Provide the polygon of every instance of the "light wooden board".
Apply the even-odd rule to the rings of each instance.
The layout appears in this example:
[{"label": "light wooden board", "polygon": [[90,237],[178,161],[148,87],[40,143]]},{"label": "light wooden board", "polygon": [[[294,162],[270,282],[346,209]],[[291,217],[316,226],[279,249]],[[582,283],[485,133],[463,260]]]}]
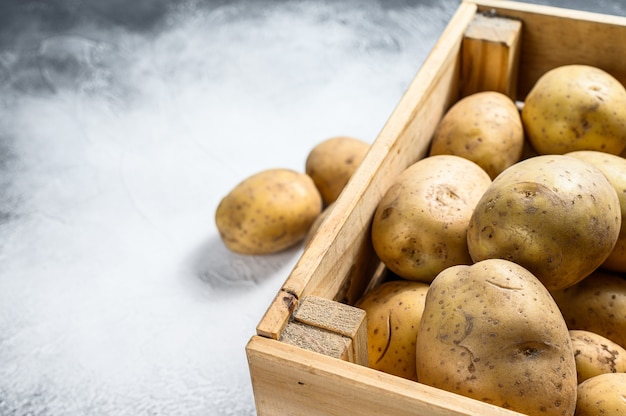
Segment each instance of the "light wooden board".
[{"label": "light wooden board", "polygon": [[521,414],[481,402],[345,361],[330,357],[267,338],[254,336],[246,346],[258,416],[301,415],[314,416],[376,415],[381,416],[442,416],[469,415],[512,416]]}]

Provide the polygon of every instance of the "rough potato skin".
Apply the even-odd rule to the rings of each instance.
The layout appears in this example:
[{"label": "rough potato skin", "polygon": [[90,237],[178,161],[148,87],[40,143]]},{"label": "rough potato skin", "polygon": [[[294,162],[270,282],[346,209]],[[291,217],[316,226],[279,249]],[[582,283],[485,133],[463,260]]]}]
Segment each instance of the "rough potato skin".
[{"label": "rough potato skin", "polygon": [[578,397],[575,416],[622,416],[626,414],[626,373],[609,373],[596,376],[589,379],[582,383],[578,387]]},{"label": "rough potato skin", "polygon": [[338,197],[347,183],[363,160],[370,146],[367,142],[353,137],[345,136],[335,136],[327,139],[316,145],[311,151],[307,157],[305,164],[305,171],[313,180],[322,196],[325,206],[333,203]]},{"label": "rough potato skin", "polygon": [[[623,157],[599,151],[584,150],[567,153],[566,156],[574,157],[592,164],[599,169],[600,169],[614,188],[618,197],[622,219],[626,218],[626,159]],[[615,247],[601,266],[606,269],[618,272],[626,272],[626,221],[622,221],[621,227]]]},{"label": "rough potato skin", "polygon": [[385,282],[372,289],[358,302],[356,306],[366,311],[367,317],[368,347],[369,367],[412,380],[417,380],[415,364],[415,344],[428,287],[426,283],[399,280]]},{"label": "rough potato skin", "polygon": [[283,250],[301,241],[322,209],[321,197],[311,178],[306,174],[291,170],[278,168],[262,171],[247,178],[234,187],[220,202],[215,213],[215,222],[221,238],[227,248],[234,252],[242,254],[269,254]]},{"label": "rough potato skin", "polygon": [[428,283],[444,268],[457,264],[470,264],[471,260],[467,246],[467,227],[475,205],[492,181],[487,173],[475,163],[461,157],[452,155],[437,155],[425,158],[411,165],[400,174],[383,196],[374,214],[371,232],[372,242],[377,255],[390,270],[403,278]]},{"label": "rough potato skin", "polygon": [[601,374],[607,373],[626,372],[626,350],[614,342],[600,335],[593,332],[582,330],[569,330],[576,363],[577,373],[577,379],[579,384],[592,377]]},{"label": "rough potato skin", "polygon": [[449,154],[460,156],[473,161],[483,168],[493,180],[503,170],[521,159],[524,145],[524,134],[520,114],[514,102],[507,95],[494,91],[484,91],[467,96],[455,103],[446,113],[439,124],[431,142],[430,155]]},{"label": "rough potato skin", "polygon": [[626,349],[626,280],[622,275],[602,270],[597,270],[588,277],[571,287],[551,292],[561,311],[570,329],[577,329],[590,331],[606,337]]},{"label": "rough potato skin", "polygon": [[524,268],[507,260],[491,259],[468,266],[455,266],[441,272],[432,282],[427,295],[417,340],[416,366],[419,382],[529,415],[573,415],[576,401],[576,368],[569,334],[564,320],[552,298],[540,281]]},{"label": "rough potato skin", "polygon": [[618,155],[626,148],[626,90],[620,82],[608,73],[598,68],[586,65],[565,65],[550,70],[541,77],[526,96],[521,115],[527,138],[539,154],[561,154],[578,150],[596,150]]},{"label": "rough potato skin", "polygon": [[565,288],[578,282],[598,268],[612,252],[618,237],[621,226],[621,211],[616,192],[601,171],[589,163],[565,155],[540,155],[517,163],[500,174],[486,191],[473,212],[468,229],[468,248],[473,260],[478,261],[490,258],[501,258],[513,261],[528,269],[550,290]]}]

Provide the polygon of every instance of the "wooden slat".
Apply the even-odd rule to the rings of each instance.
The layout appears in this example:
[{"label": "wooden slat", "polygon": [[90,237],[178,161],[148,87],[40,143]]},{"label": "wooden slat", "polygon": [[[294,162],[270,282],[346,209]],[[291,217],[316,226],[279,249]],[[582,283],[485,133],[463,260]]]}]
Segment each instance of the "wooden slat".
[{"label": "wooden slat", "polygon": [[522,22],[518,20],[485,14],[477,14],[467,27],[462,44],[461,67],[461,95],[465,96],[482,91],[495,91],[500,92],[515,100],[517,95],[517,75],[519,63]]},{"label": "wooden slat", "polygon": [[274,339],[278,339],[286,326],[289,318],[296,307],[298,303],[298,298],[292,293],[281,289],[277,294],[267,310],[262,320],[257,327],[257,334],[266,337]]},{"label": "wooden slat", "polygon": [[306,415],[315,416],[374,415],[379,416],[451,416],[460,415],[521,416],[518,413],[404,379],[375,370],[263,337],[253,336],[246,348],[258,416]]},{"label": "wooden slat", "polygon": [[626,18],[595,13],[502,0],[464,0],[468,3],[476,4],[481,12],[495,11],[499,15],[512,17],[523,21],[518,89],[518,99],[522,100],[540,76],[548,70],[561,65],[583,63],[596,66],[609,72],[626,86]]}]

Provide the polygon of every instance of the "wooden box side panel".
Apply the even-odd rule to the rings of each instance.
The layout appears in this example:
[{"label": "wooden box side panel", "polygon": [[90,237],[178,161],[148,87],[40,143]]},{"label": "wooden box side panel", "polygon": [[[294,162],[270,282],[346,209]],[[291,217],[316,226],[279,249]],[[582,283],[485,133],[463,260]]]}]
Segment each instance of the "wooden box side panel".
[{"label": "wooden box side panel", "polygon": [[618,79],[622,84],[626,85],[626,25],[626,18],[552,7],[499,0],[476,0],[479,12],[489,12],[493,10],[497,14],[523,20],[518,88],[518,99],[522,100],[540,76],[549,70],[558,66],[569,64],[584,64],[596,66],[610,73]]},{"label": "wooden box side panel", "polygon": [[441,416],[468,415],[521,416],[518,413],[407,380],[351,363],[259,336],[253,336],[246,347],[258,416],[301,415],[316,416],[372,415],[381,416]]}]

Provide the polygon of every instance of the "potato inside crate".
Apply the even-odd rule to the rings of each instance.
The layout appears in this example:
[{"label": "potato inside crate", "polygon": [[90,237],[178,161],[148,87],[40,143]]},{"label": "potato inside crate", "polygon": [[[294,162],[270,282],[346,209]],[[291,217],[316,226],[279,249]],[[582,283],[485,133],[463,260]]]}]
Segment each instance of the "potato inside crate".
[{"label": "potato inside crate", "polygon": [[369,414],[384,415],[460,415],[481,414],[512,415],[517,413],[367,368],[366,318],[363,311],[352,306],[369,289],[385,279],[389,274],[374,252],[370,237],[370,226],[375,209],[383,194],[400,172],[427,154],[430,140],[439,121],[450,106],[464,96],[483,90],[500,91],[520,103],[539,77],[550,69],[565,64],[582,63],[600,67],[626,85],[626,33],[626,19],[617,17],[502,0],[464,0],[459,7],[378,136],[365,159],[336,202],[333,210],[312,240],[264,315],[247,347],[247,352],[258,415],[302,414],[313,415]]}]

